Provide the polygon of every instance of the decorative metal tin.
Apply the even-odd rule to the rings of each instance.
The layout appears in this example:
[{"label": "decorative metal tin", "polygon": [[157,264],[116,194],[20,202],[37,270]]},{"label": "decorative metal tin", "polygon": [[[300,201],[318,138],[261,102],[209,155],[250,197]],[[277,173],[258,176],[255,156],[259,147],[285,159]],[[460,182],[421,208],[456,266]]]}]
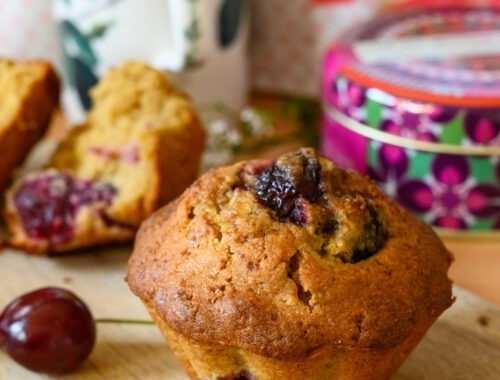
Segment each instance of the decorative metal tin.
[{"label": "decorative metal tin", "polygon": [[[342,165],[369,174],[386,193],[433,226],[449,231],[500,232],[500,53],[484,54],[483,47],[466,46],[463,42],[480,41],[486,43],[500,31],[500,12],[490,9],[472,8],[424,11],[416,10],[384,16],[352,32],[339,44],[328,52],[325,61],[323,76],[324,121],[322,135],[322,151]],[[383,54],[377,52],[382,58],[365,60],[358,54],[356,43],[369,43],[373,40],[376,48],[396,46],[404,53],[405,43],[416,48],[408,53],[411,59],[406,60],[393,51],[386,56],[395,57],[395,61],[384,61]],[[428,50],[429,36],[437,40],[436,51]],[[493,40],[490,51],[495,52],[500,46]],[[416,49],[423,49],[420,56]],[[414,38],[424,35],[424,39]]]}]

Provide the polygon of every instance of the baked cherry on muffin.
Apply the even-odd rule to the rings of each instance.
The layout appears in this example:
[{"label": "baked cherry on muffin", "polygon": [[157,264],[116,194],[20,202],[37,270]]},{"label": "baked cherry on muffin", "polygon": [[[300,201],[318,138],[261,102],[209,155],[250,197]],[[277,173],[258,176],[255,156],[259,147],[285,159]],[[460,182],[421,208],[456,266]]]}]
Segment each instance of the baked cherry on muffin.
[{"label": "baked cherry on muffin", "polygon": [[51,158],[48,171],[34,173],[18,180],[8,192],[6,206],[6,217],[11,234],[10,243],[14,246],[39,254],[59,252],[106,243],[125,241],[133,238],[140,223],[158,208],[179,195],[198,175],[199,165],[205,139],[205,133],[191,100],[173,85],[164,74],[142,63],[129,62],[111,70],[91,92],[93,105],[84,124],[73,128],[59,146]]},{"label": "baked cherry on muffin", "polygon": [[155,213],[143,223],[136,237],[134,250],[128,265],[127,281],[132,291],[141,298],[190,376],[194,379],[385,379],[394,373],[436,319],[452,302],[451,283],[447,276],[451,256],[431,229],[381,193],[370,180],[353,171],[342,169],[310,148],[282,155],[276,161],[254,160],[212,170],[200,178],[176,200]]}]

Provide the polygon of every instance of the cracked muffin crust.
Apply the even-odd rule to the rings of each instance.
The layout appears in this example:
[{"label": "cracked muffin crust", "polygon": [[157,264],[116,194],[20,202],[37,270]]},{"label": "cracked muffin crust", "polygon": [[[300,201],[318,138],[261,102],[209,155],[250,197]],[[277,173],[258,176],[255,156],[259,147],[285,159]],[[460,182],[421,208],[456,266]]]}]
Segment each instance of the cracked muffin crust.
[{"label": "cracked muffin crust", "polygon": [[290,379],[311,378],[373,379],[390,377],[436,318],[452,303],[451,283],[446,274],[452,258],[432,230],[386,197],[368,180],[355,172],[343,170],[311,149],[302,149],[282,156],[275,161],[255,160],[213,170],[201,177],[175,201],[156,213],[142,224],[128,268],[127,280],[132,291],[143,300],[192,378],[286,378]]}]

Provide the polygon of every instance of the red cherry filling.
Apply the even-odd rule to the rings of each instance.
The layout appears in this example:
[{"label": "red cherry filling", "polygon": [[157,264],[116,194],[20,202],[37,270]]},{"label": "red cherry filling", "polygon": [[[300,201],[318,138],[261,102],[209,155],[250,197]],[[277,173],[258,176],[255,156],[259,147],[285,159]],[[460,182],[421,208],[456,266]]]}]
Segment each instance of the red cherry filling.
[{"label": "red cherry filling", "polygon": [[53,244],[60,244],[70,240],[74,233],[74,221],[79,209],[83,206],[100,203],[104,206],[109,206],[117,193],[116,188],[111,184],[96,181],[77,179],[66,173],[44,173],[39,176],[27,179],[16,191],[13,198],[14,203],[26,232],[32,239],[47,240]]},{"label": "red cherry filling", "polygon": [[76,369],[88,356],[92,350],[95,343],[96,333],[94,320],[87,306],[71,292],[58,288],[44,288],[23,295],[10,303],[0,316],[0,344],[14,360],[24,367],[33,371],[50,374],[61,374],[68,373]]}]

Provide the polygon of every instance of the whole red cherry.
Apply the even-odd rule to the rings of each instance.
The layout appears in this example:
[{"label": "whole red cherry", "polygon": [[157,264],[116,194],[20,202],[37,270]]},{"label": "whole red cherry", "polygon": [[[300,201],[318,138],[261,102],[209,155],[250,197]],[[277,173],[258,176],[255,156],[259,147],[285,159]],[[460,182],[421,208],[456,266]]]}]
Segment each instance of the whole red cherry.
[{"label": "whole red cherry", "polygon": [[88,357],[94,346],[96,337],[96,330],[94,320],[86,304],[70,291],[54,287],[47,287],[27,293],[13,300],[4,310],[0,317],[0,344],[16,362],[28,369],[37,372],[49,374],[65,374],[73,371]]}]

